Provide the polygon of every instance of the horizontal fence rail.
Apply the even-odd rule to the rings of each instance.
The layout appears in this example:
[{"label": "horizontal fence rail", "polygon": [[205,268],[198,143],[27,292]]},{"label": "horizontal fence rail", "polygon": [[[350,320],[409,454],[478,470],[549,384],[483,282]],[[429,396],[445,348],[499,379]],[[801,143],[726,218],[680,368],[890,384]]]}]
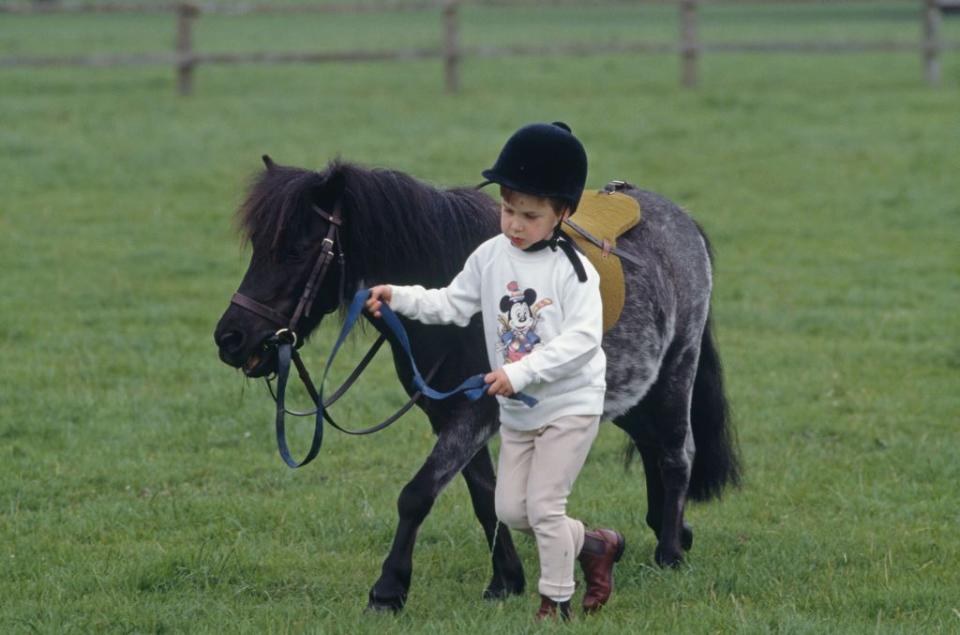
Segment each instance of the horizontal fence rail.
[{"label": "horizontal fence rail", "polygon": [[[400,2],[323,4],[263,4],[247,3],[229,4],[194,2],[186,3],[201,13],[227,15],[266,14],[282,14],[286,13],[303,14],[316,13],[339,14],[378,13],[396,11],[416,11],[437,9],[441,3],[436,0],[407,0]],[[91,3],[61,4],[57,2],[36,2],[0,5],[0,13],[21,14],[103,13],[167,13],[177,11],[184,3],[180,2],[158,2],[146,4],[126,3],[107,3],[99,2]]]},{"label": "horizontal fence rail", "polygon": [[[176,2],[141,4],[111,2],[64,4],[48,1],[0,5],[0,14],[29,15],[57,14],[172,13],[176,20],[176,49],[169,53],[68,55],[64,56],[17,56],[0,58],[0,67],[40,67],[63,66],[100,68],[168,65],[176,68],[178,94],[189,95],[193,89],[195,68],[201,64],[264,64],[399,61],[437,58],[443,60],[445,89],[453,94],[460,89],[460,64],[464,58],[536,55],[574,55],[627,53],[679,55],[681,65],[681,84],[686,87],[696,86],[699,80],[699,61],[704,53],[784,53],[823,54],[912,51],[922,54],[926,83],[937,86],[941,78],[941,55],[943,51],[960,48],[960,43],[943,42],[940,34],[943,9],[960,9],[960,0],[921,0],[921,39],[915,42],[883,40],[828,42],[807,41],[791,42],[702,42],[698,34],[698,8],[701,0],[643,1],[654,4],[675,4],[679,11],[679,33],[676,42],[571,43],[551,45],[462,46],[460,42],[459,8],[463,5],[503,8],[603,8],[636,6],[637,2],[609,0],[401,0],[373,3],[284,4]],[[442,41],[440,46],[394,50],[353,50],[329,52],[273,52],[203,53],[195,50],[193,25],[203,15],[310,14],[354,14],[416,11],[439,11],[441,15]]]}]

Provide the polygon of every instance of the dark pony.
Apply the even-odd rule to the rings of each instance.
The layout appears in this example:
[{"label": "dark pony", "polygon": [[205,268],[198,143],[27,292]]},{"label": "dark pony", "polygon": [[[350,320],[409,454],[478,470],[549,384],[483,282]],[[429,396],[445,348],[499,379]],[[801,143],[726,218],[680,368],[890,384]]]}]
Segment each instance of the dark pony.
[{"label": "dark pony", "polygon": [[[686,500],[710,500],[739,480],[739,468],[723,387],[720,360],[711,335],[709,315],[712,274],[710,250],[703,232],[683,210],[658,195],[628,186],[623,192],[640,201],[643,221],[619,240],[617,246],[643,260],[642,268],[625,262],[626,300],[620,321],[604,335],[603,347],[607,356],[607,389],[604,417],[625,431],[642,458],[647,486],[647,523],[657,536],[655,561],[662,566],[679,565],[694,536],[683,518]],[[300,333],[308,335],[325,316],[343,307],[358,289],[381,283],[415,284],[439,288],[449,283],[474,248],[499,231],[497,203],[474,188],[436,189],[396,170],[368,169],[337,160],[321,172],[276,165],[265,156],[267,167],[253,183],[238,215],[239,226],[253,246],[253,255],[238,292],[290,316],[305,286],[329,224],[316,210],[338,211],[343,220],[339,248],[344,255],[343,265],[335,264],[314,301],[312,315],[300,324]],[[492,554],[493,574],[484,597],[499,598],[524,592],[524,573],[508,530],[497,521],[494,509],[495,474],[487,443],[499,427],[497,402],[490,397],[474,402],[456,398],[443,401],[419,400],[436,436],[436,444],[415,476],[401,490],[398,502],[399,520],[393,544],[368,598],[371,608],[399,610],[405,604],[411,580],[413,549],[417,531],[441,491],[458,473],[462,473]],[[477,315],[468,327],[428,326],[404,319],[417,365],[424,370],[443,360],[432,384],[442,392],[453,388],[466,377],[489,370],[480,320]],[[276,329],[268,320],[232,304],[218,323],[215,334],[221,360],[255,378],[274,372],[277,359],[264,346]],[[398,378],[409,395],[414,393],[411,367],[391,338]]]}]

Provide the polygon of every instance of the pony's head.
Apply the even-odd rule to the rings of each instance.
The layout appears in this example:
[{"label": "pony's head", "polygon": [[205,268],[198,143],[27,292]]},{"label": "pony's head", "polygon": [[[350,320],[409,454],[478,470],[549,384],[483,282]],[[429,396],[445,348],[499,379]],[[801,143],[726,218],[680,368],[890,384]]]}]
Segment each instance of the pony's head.
[{"label": "pony's head", "polygon": [[[320,254],[331,223],[330,215],[339,215],[338,208],[344,185],[342,174],[335,169],[318,172],[275,164],[268,156],[264,156],[265,169],[253,182],[237,216],[240,231],[252,247],[250,262],[237,293],[253,302],[232,302],[218,322],[214,335],[221,360],[252,377],[264,376],[276,370],[276,358],[269,343],[277,331],[287,326],[295,311]],[[342,262],[334,257],[306,312],[297,322],[297,336],[302,340],[319,324],[323,316],[337,309],[340,303],[338,280],[345,275]],[[342,253],[342,243],[332,246],[336,253]]]},{"label": "pony's head", "polygon": [[361,286],[381,283],[420,284],[429,287],[445,286],[459,271],[470,252],[482,241],[498,232],[498,206],[489,196],[472,188],[438,189],[396,170],[368,169],[336,159],[320,172],[278,165],[265,156],[266,169],[254,180],[237,216],[240,231],[253,248],[250,264],[238,290],[238,296],[223,315],[214,334],[221,360],[255,378],[273,372],[277,362],[269,340],[292,319],[328,237],[332,216],[344,223],[336,236],[335,257],[310,298],[309,312],[297,320],[296,333],[300,342],[318,326],[322,316],[335,310]]}]

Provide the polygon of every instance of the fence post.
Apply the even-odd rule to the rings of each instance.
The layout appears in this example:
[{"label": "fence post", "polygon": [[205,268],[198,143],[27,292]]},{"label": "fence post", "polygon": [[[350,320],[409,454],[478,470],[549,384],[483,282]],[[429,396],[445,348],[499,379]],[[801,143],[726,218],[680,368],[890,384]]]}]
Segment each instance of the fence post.
[{"label": "fence post", "polygon": [[924,59],[926,82],[932,86],[940,85],[940,43],[939,34],[942,15],[937,0],[925,0],[923,33],[924,37],[922,49]]},{"label": "fence post", "polygon": [[443,6],[445,88],[446,92],[453,94],[458,93],[460,88],[460,72],[459,64],[461,56],[459,46],[458,0],[445,0]]},{"label": "fence post", "polygon": [[193,84],[193,72],[196,65],[193,55],[193,43],[192,30],[193,22],[199,14],[199,10],[196,6],[186,3],[179,3],[177,7],[177,37],[176,44],[177,86],[179,95],[186,96],[192,94]]},{"label": "fence post", "polygon": [[680,50],[681,54],[682,76],[682,86],[689,88],[695,87],[698,82],[698,65],[699,48],[697,37],[697,31],[696,14],[697,0],[680,0],[681,36]]}]

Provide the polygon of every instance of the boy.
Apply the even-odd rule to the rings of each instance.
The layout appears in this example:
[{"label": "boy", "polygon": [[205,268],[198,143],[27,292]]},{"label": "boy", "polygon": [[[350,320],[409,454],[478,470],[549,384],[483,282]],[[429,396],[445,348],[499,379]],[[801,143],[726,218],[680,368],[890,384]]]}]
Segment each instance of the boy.
[{"label": "boy", "polygon": [[[582,522],[566,516],[566,500],[596,436],[604,402],[606,360],[602,348],[602,312],[598,273],[560,233],[561,222],[575,211],[586,181],[587,157],[583,147],[565,123],[525,125],[508,140],[493,167],[482,174],[486,180],[500,185],[502,234],[485,242],[468,258],[462,270],[445,289],[383,285],[372,288],[366,309],[378,318],[381,301],[389,302],[396,312],[425,323],[455,323],[464,327],[478,310],[482,315],[491,371],[485,377],[489,394],[496,395],[500,405],[501,443],[495,499],[498,518],[508,526],[535,535],[541,564],[539,619],[570,616],[570,600],[574,591],[573,560],[578,557],[588,584],[582,604],[587,613],[598,610],[611,597],[613,564],[620,559],[626,542],[619,533],[608,529],[587,531]],[[533,409],[508,397],[522,390],[539,401]]]}]

